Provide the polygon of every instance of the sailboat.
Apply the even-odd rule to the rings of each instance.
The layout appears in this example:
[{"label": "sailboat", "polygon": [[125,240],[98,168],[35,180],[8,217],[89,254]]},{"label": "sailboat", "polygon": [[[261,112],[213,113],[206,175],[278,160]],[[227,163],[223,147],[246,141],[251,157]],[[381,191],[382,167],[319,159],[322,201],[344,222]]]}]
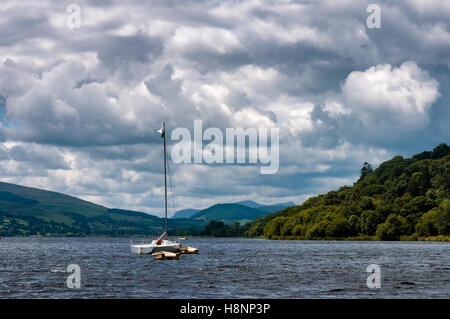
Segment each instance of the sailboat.
[{"label": "sailboat", "polygon": [[163,123],[163,127],[158,131],[163,139],[164,149],[164,168],[165,202],[165,224],[164,231],[158,238],[154,240],[149,244],[144,242],[143,244],[131,244],[130,246],[132,253],[143,254],[151,254],[159,251],[178,252],[182,246],[179,242],[175,242],[168,239],[167,230],[167,220],[168,222],[167,213],[167,175],[166,171],[167,159],[166,148],[165,127],[165,123]]}]

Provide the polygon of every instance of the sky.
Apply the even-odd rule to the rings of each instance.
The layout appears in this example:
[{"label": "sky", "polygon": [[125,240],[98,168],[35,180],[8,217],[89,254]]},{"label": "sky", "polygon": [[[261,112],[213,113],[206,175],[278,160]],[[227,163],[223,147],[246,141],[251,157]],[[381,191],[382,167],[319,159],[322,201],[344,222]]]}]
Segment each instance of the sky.
[{"label": "sky", "polygon": [[[267,204],[289,201],[299,204],[308,197],[354,183],[365,160],[375,166],[396,155],[409,156],[433,148],[440,143],[450,143],[450,0],[354,1],[269,1],[164,0],[154,1],[109,0],[59,1],[3,0],[0,7],[0,181],[53,190],[82,198],[105,206],[136,210],[162,216],[164,184],[161,139],[157,131],[165,120],[168,132],[178,126],[192,130],[194,120],[203,120],[203,128],[279,128],[279,171],[275,174],[260,174],[259,165],[222,164],[176,164],[169,159],[175,209],[204,208],[216,203],[252,200]],[[368,28],[366,7],[373,2],[380,7],[380,28]],[[74,19],[71,3],[81,10]],[[175,142],[168,139],[169,154]]]}]

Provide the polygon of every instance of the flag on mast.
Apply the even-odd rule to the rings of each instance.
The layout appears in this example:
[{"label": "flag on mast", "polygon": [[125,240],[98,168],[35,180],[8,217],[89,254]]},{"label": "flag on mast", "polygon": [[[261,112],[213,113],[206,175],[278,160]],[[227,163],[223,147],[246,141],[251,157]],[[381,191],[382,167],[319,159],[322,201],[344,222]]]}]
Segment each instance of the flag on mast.
[{"label": "flag on mast", "polygon": [[165,136],[165,131],[163,126],[160,130],[157,131],[161,134],[161,138],[164,138]]}]

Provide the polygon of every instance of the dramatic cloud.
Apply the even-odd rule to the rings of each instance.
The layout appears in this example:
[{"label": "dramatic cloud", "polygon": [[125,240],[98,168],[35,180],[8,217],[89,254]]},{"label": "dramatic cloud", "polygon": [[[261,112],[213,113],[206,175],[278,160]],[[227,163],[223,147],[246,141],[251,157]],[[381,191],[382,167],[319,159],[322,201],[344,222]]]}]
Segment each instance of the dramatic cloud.
[{"label": "dramatic cloud", "polygon": [[354,71],[344,81],[342,89],[345,100],[354,113],[362,120],[366,127],[377,130],[389,127],[395,127],[399,129],[416,129],[421,128],[428,123],[428,111],[432,103],[436,101],[439,96],[439,84],[436,80],[431,78],[427,72],[422,70],[413,62],[405,62],[401,65],[394,68],[390,65],[377,65],[362,72]]},{"label": "dramatic cloud", "polygon": [[[156,132],[164,120],[169,130],[186,126],[192,133],[194,120],[202,119],[204,127],[280,128],[280,168],[277,174],[261,175],[256,165],[225,165],[170,164],[177,208],[201,208],[214,203],[251,199],[267,203],[291,200],[299,203],[309,196],[351,183],[357,178],[361,164],[366,160],[375,165],[397,154],[409,155],[448,141],[450,109],[450,7],[446,1],[381,1],[381,28],[371,29],[366,26],[368,0],[324,1],[248,0],[244,1],[196,0],[181,1],[79,0],[81,27],[72,29],[67,26],[67,6],[73,2],[6,0],[0,8],[0,180],[60,191],[108,206],[135,209],[161,214],[163,188],[161,140]],[[169,151],[175,142],[168,140]]]}]

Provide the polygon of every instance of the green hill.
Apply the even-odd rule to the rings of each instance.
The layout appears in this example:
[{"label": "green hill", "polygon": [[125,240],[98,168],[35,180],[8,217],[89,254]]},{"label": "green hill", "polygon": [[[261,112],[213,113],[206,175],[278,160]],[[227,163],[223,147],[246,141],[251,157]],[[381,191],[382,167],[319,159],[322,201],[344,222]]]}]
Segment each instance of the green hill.
[{"label": "green hill", "polygon": [[191,209],[187,208],[189,209],[185,209],[174,212],[176,213],[170,218],[173,219],[186,218],[190,218],[191,216],[199,211],[198,209]]},{"label": "green hill", "polygon": [[297,238],[311,239],[356,237],[369,239],[374,238],[382,240],[415,239],[421,236],[450,236],[450,147],[442,143],[432,151],[427,151],[408,158],[397,156],[379,165],[375,170],[366,162],[361,170],[361,178],[351,186],[343,186],[338,190],[310,198],[301,205],[287,208],[277,213],[258,218],[245,226],[245,235],[249,237],[262,236],[268,239],[279,239]]},{"label": "green hill", "polygon": [[286,207],[295,206],[295,203],[291,202],[286,202],[288,203],[283,203],[271,205],[263,205],[257,208],[259,210],[266,211],[264,212],[271,213],[275,213],[282,210],[286,208]]},{"label": "green hill", "polygon": [[245,200],[247,201],[243,201],[235,203],[236,204],[242,205],[264,211],[268,213],[274,213],[283,209],[290,206],[295,206],[295,203],[291,202],[280,203],[269,205],[265,205],[249,200]]},{"label": "green hill", "polygon": [[258,217],[267,215],[265,211],[253,208],[238,204],[217,204],[205,209],[200,211],[192,215],[190,219],[197,220],[201,220],[207,222],[214,220],[217,221],[222,221],[226,224],[232,224],[235,222],[243,223],[251,221]]},{"label": "green hill", "polygon": [[[76,236],[97,235],[111,236],[142,235],[157,235],[162,232],[164,225],[164,219],[141,212],[117,209],[111,209],[67,195],[35,188],[0,182],[0,236],[18,236],[41,235],[45,236],[56,235]],[[200,220],[178,219],[169,221],[169,230],[173,234],[182,234],[189,231],[202,229],[206,223]]]},{"label": "green hill", "polygon": [[[225,214],[229,214],[230,207],[228,206],[233,204],[240,205],[252,208],[268,213],[274,213],[283,209],[287,207],[296,205],[293,202],[279,203],[271,205],[265,205],[254,202],[255,201],[246,200],[241,202],[226,204],[220,204],[221,206],[214,208],[214,213],[218,220],[223,220],[227,216],[222,216],[222,213],[218,210],[223,209]],[[176,212],[171,218],[175,219],[180,218],[192,218],[194,214],[195,214],[201,211],[197,209],[184,209]],[[237,216],[228,220],[228,223],[232,223],[236,221],[249,221],[245,218],[240,218],[239,214],[235,215]],[[258,215],[259,216],[266,215],[260,212],[257,214],[250,214],[250,217]],[[241,212],[242,212],[242,207],[238,207]],[[214,206],[207,208],[208,209]]]}]

